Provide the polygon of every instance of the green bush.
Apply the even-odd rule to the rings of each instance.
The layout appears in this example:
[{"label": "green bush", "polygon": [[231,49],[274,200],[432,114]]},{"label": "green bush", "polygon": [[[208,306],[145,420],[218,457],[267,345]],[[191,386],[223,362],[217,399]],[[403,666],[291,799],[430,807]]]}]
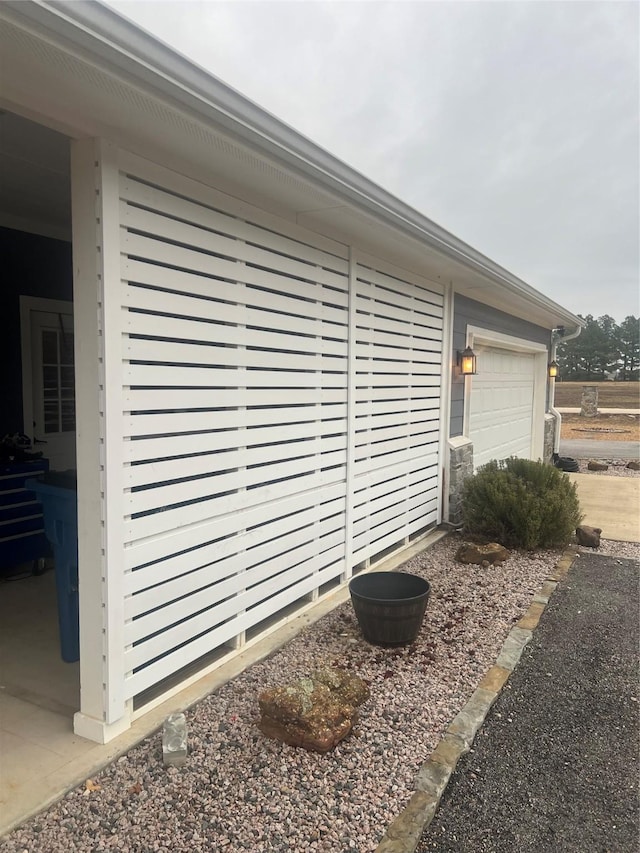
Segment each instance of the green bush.
[{"label": "green bush", "polygon": [[576,487],[565,473],[545,463],[512,457],[501,461],[492,461],[480,468],[475,475],[466,481],[463,492],[463,523],[465,532],[472,537],[498,542],[507,547],[533,549],[566,545],[582,519]]}]

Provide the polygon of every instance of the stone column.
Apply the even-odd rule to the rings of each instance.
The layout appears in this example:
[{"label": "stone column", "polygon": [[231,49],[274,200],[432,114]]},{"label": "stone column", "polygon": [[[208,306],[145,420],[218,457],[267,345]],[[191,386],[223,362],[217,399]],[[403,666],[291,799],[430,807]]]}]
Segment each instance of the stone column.
[{"label": "stone column", "polygon": [[548,464],[552,463],[552,458],[555,447],[555,440],[557,425],[557,421],[555,417],[550,414],[545,414],[544,430],[543,461]]},{"label": "stone column", "polygon": [[466,438],[460,436],[449,440],[449,522],[455,525],[462,523],[462,492],[465,480],[473,474],[473,444]]},{"label": "stone column", "polygon": [[598,388],[594,385],[584,385],[583,387],[581,403],[581,416],[586,417],[595,417],[598,413]]}]

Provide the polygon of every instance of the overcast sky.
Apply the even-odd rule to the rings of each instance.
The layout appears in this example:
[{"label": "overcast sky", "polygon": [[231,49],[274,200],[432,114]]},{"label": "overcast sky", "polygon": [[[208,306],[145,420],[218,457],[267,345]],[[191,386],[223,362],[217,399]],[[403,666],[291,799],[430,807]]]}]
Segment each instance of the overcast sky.
[{"label": "overcast sky", "polygon": [[110,5],[365,175],[576,314],[611,315],[619,322],[630,314],[639,315],[640,170],[639,161],[640,4],[633,2],[387,2],[313,2],[158,0],[113,0]]}]

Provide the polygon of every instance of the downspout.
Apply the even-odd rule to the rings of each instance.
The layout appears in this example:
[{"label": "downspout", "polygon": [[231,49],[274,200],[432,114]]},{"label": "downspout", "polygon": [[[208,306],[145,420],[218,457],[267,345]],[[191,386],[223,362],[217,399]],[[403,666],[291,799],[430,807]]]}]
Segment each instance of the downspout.
[{"label": "downspout", "polygon": [[449,493],[450,459],[449,439],[450,434],[451,385],[454,303],[454,295],[452,282],[444,284],[443,305],[443,320],[441,376],[438,466],[438,507],[437,524],[441,525],[449,519]]},{"label": "downspout", "polygon": [[[554,407],[555,397],[555,379],[550,380],[549,399],[549,411],[556,421],[556,425],[554,441],[554,453],[559,454],[562,417],[559,411]],[[556,360],[556,349],[558,342],[563,342],[577,338],[582,331],[582,327],[578,326],[571,334],[564,334],[564,329],[561,333],[559,330],[552,330],[552,337],[550,358],[551,362]]]}]

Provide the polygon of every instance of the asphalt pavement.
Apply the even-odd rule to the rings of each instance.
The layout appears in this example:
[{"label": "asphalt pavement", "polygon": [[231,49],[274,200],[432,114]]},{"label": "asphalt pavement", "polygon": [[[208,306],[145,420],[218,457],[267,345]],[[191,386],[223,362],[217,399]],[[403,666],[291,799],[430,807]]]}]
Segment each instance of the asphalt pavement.
[{"label": "asphalt pavement", "polygon": [[519,663],[488,714],[469,752],[459,760],[433,819],[418,845],[417,853],[619,853],[637,853],[640,834],[638,795],[640,733],[639,716],[638,645],[640,632],[638,620],[639,561],[583,552],[552,596]]}]

